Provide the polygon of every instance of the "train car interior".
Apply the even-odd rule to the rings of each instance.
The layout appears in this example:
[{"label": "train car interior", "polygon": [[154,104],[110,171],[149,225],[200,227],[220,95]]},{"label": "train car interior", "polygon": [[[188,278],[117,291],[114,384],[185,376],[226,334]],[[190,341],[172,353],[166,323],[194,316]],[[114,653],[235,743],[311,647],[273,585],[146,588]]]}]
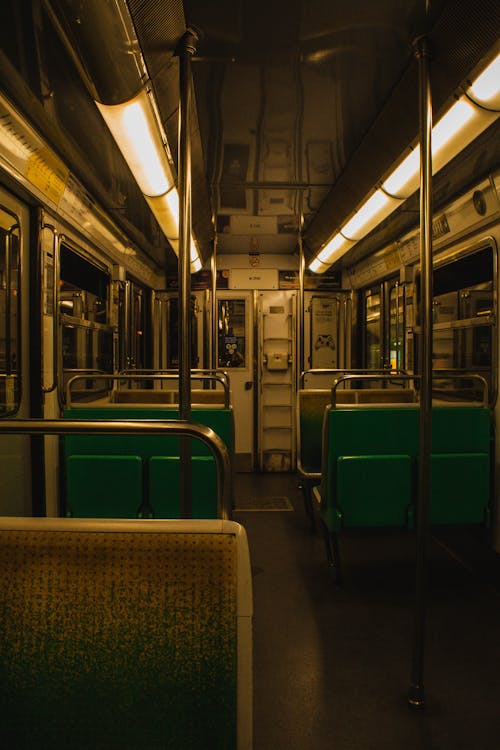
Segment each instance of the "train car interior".
[{"label": "train car interior", "polygon": [[0,464],[0,747],[140,750],[496,750],[500,743],[500,443],[498,288],[500,231],[500,4],[494,0],[213,0],[4,0],[0,5]]}]

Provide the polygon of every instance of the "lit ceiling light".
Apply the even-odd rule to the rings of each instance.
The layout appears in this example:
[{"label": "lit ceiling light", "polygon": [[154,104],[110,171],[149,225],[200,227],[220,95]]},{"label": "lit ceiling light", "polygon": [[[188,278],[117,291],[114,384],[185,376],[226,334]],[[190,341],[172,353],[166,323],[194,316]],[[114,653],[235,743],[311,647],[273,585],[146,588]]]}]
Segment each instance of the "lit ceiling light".
[{"label": "lit ceiling light", "polygon": [[[199,271],[202,267],[202,263],[196,243],[193,238],[191,238],[190,249],[190,254],[191,272]],[[178,254],[179,242],[177,238],[169,240],[175,252]]]},{"label": "lit ceiling light", "polygon": [[331,262],[334,258],[339,256],[344,249],[348,249],[352,244],[345,237],[338,233],[325,245],[325,246],[318,255],[318,259],[323,263]]},{"label": "lit ceiling light", "polygon": [[494,101],[500,94],[500,53],[474,81],[469,90],[471,96],[476,100],[484,104],[496,104],[496,108],[500,108],[500,103]]},{"label": "lit ceiling light", "polygon": [[[179,202],[177,188],[172,188],[169,192],[159,196],[154,197],[144,196],[154,215],[157,220],[160,227],[169,241],[173,246],[172,242],[178,240],[179,230]],[[178,244],[174,249],[177,253]]]},{"label": "lit ceiling light", "polygon": [[381,190],[377,190],[360,208],[348,222],[339,230],[347,239],[354,240],[360,240],[390,212],[399,205],[399,201],[387,195]]},{"label": "lit ceiling light", "polygon": [[[476,79],[469,88],[467,94],[468,98],[461,96],[436,124],[432,130],[432,164],[433,174],[437,172],[450,161],[497,119],[500,108],[500,55],[497,56]],[[349,221],[336,233],[328,244],[320,250],[308,267],[312,270],[320,273],[346,252],[350,247],[342,247],[341,239],[346,238],[351,240],[351,246],[361,239],[391,213],[404,200],[414,193],[419,185],[420,163],[420,147],[417,145],[390,174],[381,185],[382,190],[376,190]],[[337,243],[332,249],[331,243]]]},{"label": "lit ceiling light", "polygon": [[316,256],[311,262],[308,267],[308,269],[315,273],[323,273],[327,271],[330,267],[332,263],[322,263]]},{"label": "lit ceiling light", "polygon": [[473,118],[476,111],[473,105],[462,98],[455,103],[451,108],[438,122],[432,130],[432,155],[435,156],[450,140],[456,134]]},{"label": "lit ceiling light", "polygon": [[198,255],[194,260],[191,261],[191,271],[194,273],[199,271],[202,267],[201,259],[200,259]]},{"label": "lit ceiling light", "polygon": [[391,174],[382,185],[383,190],[390,195],[397,197],[406,198],[415,190],[418,184],[412,189],[410,188],[418,178],[420,162],[420,146],[416,147]]},{"label": "lit ceiling light", "polygon": [[[106,105],[95,102],[138,184],[161,229],[177,255],[179,251],[179,197],[168,155],[168,145],[162,136],[158,124],[153,102],[148,92],[144,87],[138,95],[128,101],[118,105]],[[191,239],[190,253],[191,257],[191,269],[200,270],[202,264],[195,242]]]},{"label": "lit ceiling light", "polygon": [[116,105],[106,105],[96,102],[98,108],[114,138],[139,186],[144,195],[152,197],[164,194],[174,186],[174,181],[171,168],[167,157],[166,146],[162,139],[156,122],[156,118],[146,89],[142,89],[138,95],[126,102]]},{"label": "lit ceiling light", "polygon": [[312,271],[318,273],[322,273],[326,271],[332,263],[344,254],[354,243],[347,239],[338,232],[321,250],[308,267]]}]

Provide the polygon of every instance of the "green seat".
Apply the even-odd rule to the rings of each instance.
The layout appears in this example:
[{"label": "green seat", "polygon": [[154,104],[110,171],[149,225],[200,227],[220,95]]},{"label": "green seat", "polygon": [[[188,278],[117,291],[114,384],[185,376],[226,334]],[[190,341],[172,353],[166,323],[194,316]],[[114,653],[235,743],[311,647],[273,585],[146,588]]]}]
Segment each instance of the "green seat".
[{"label": "green seat", "polygon": [[[322,436],[323,420],[326,407],[331,403],[331,389],[300,389],[297,394],[297,471],[301,479],[306,514],[309,519],[311,526],[314,526],[314,515],[312,497],[312,489],[319,484],[321,476],[322,444]],[[342,394],[350,394],[350,391],[342,391]]]},{"label": "green seat", "polygon": [[67,515],[83,518],[133,518],[141,515],[143,477],[142,472],[142,460],[139,456],[93,455],[69,455],[67,461],[67,492],[68,498]]},{"label": "green seat", "polygon": [[[418,472],[420,416],[418,408],[410,404],[391,407],[377,404],[356,405],[339,408],[326,407],[323,429],[323,450],[321,491],[315,490],[320,502],[320,511],[330,564],[340,567],[337,533],[347,527],[413,527],[416,518],[418,499]],[[432,413],[431,489],[429,514],[431,525],[445,524],[490,523],[490,456],[491,446],[489,410],[485,407],[462,406],[434,407]]]},{"label": "green seat", "polygon": [[[66,513],[78,517],[161,517],[178,518],[180,503],[179,473],[177,468],[180,450],[179,437],[158,435],[71,435],[64,438],[64,452],[66,463]],[[209,448],[200,441],[192,439],[190,443],[192,452],[193,517],[216,518],[216,470]],[[151,406],[133,406],[117,404],[100,407],[73,407],[66,410],[64,416],[68,419],[103,420],[168,420],[180,418],[177,407]],[[192,409],[192,421],[210,427],[224,442],[232,455],[234,443],[233,410],[225,407],[198,407]],[[128,458],[141,462],[142,481],[129,481],[119,475],[120,471],[116,464],[116,457]],[[83,460],[85,455],[90,463],[96,456],[100,459],[82,482]],[[162,465],[160,459],[171,458],[171,463]]]},{"label": "green seat", "polygon": [[[155,456],[150,458],[148,462],[149,492],[149,501],[155,518],[180,518],[180,464],[178,456]],[[217,485],[216,470],[213,458],[206,456],[192,456],[192,516],[199,519],[216,517],[216,495]]]},{"label": "green seat", "polygon": [[489,525],[490,519],[489,501],[490,495],[489,481],[490,467],[490,461],[488,453],[467,454],[461,453],[432,455],[431,460],[431,484],[430,521],[431,525],[448,524],[484,524]]},{"label": "green seat", "polygon": [[[413,523],[412,470],[412,461],[410,455],[388,455],[340,456],[337,463],[336,484],[337,505],[333,507],[334,515],[328,518],[328,526],[332,529],[339,529],[343,527],[352,527],[407,526]],[[331,513],[332,508],[328,508],[327,512]]]}]

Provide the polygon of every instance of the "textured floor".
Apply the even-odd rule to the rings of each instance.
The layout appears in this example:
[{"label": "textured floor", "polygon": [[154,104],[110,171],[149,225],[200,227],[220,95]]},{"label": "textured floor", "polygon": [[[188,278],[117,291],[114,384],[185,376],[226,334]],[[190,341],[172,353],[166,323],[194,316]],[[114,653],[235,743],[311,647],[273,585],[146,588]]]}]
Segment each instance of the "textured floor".
[{"label": "textured floor", "polygon": [[[296,512],[235,513],[235,519],[246,525],[252,558],[254,593],[254,750],[497,750],[500,745],[500,595],[495,588],[491,566],[486,569],[488,580],[478,570],[473,556],[464,564],[448,551],[453,541],[453,533],[442,543],[432,542],[425,666],[426,709],[419,711],[408,709],[407,700],[411,660],[413,621],[414,538],[407,533],[347,533],[341,540],[345,579],[342,590],[335,585],[326,566],[322,538],[308,530],[296,477],[290,474],[240,475],[236,477],[236,494],[290,497]],[[462,533],[460,557],[468,549]]]}]

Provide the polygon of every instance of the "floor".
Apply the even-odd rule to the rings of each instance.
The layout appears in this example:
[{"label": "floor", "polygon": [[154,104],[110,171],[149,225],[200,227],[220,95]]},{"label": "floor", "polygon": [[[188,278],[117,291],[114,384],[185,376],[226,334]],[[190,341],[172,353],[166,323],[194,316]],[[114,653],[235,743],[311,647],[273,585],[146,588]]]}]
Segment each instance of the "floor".
[{"label": "floor", "polygon": [[294,474],[236,474],[235,500],[289,497],[293,511],[236,511],[234,517],[246,527],[251,551],[254,592],[254,750],[497,750],[500,746],[500,590],[491,565],[478,555],[462,563],[463,553],[451,552],[453,537],[432,542],[426,633],[424,678],[426,706],[423,710],[410,709],[407,700],[410,679],[413,627],[415,537],[409,532],[348,533],[341,537],[341,551],[344,567],[344,583],[339,589],[327,567],[322,537],[308,529],[298,479]]}]

